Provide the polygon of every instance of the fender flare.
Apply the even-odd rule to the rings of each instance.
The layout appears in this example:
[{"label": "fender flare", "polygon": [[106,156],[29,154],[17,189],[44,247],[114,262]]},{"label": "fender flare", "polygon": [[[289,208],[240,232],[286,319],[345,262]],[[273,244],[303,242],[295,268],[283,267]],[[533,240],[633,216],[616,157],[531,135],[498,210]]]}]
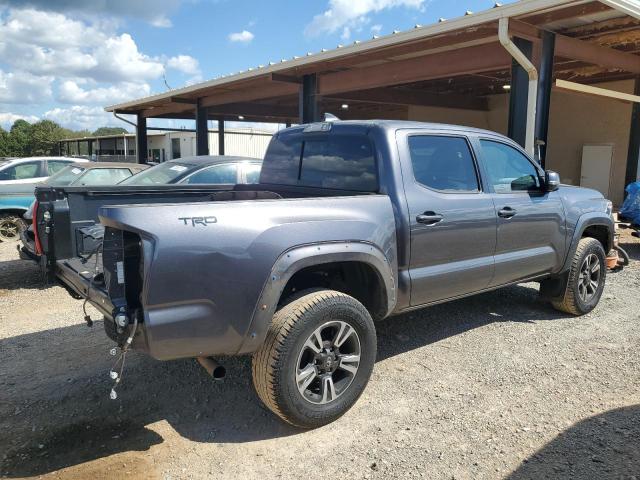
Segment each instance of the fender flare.
[{"label": "fender flare", "polygon": [[576,225],[567,253],[563,267],[561,272],[566,272],[569,268],[578,244],[583,235],[584,231],[591,226],[602,226],[607,228],[608,234],[608,246],[613,249],[615,225],[613,220],[605,214],[601,212],[589,212],[580,216]]},{"label": "fender flare", "polygon": [[255,352],[263,342],[283,291],[288,281],[299,271],[307,267],[341,261],[361,262],[370,265],[378,274],[383,282],[386,296],[386,316],[394,310],[397,298],[396,291],[396,281],[391,264],[382,251],[371,243],[346,241],[309,244],[294,247],[282,253],[275,262],[254,309],[249,328],[245,333],[245,338],[237,354],[245,354]]}]

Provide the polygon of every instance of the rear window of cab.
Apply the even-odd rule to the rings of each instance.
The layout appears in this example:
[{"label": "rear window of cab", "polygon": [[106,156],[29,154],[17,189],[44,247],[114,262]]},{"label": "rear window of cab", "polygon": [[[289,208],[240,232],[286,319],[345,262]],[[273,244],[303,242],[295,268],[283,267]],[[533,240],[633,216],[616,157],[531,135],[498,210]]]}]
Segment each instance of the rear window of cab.
[{"label": "rear window of cab", "polygon": [[274,136],[267,151],[260,178],[260,183],[324,188],[354,191],[373,192],[378,190],[378,176],[373,146],[367,135],[351,134],[319,134],[305,135],[298,133]]}]

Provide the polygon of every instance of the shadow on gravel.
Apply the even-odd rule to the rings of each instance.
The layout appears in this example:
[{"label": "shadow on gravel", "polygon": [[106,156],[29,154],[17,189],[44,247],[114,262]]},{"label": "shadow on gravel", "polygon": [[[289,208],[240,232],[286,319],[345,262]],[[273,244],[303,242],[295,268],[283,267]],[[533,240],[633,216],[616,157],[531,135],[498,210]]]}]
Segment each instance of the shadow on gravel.
[{"label": "shadow on gravel", "polygon": [[[117,401],[108,399],[111,382],[107,375],[113,360],[107,353],[112,344],[104,333],[101,321],[91,329],[82,324],[0,340],[0,431],[9,433],[0,435],[0,460],[5,452],[7,457],[0,466],[0,473],[10,477],[39,475],[121,452],[144,451],[164,440],[149,425],[165,420],[182,436],[197,442],[237,443],[294,435],[300,431],[283,423],[263,407],[252,390],[250,358],[230,358],[220,360],[227,367],[228,375],[224,382],[214,382],[194,360],[159,362],[134,352],[130,354]],[[563,318],[556,311],[537,301],[537,289],[526,286],[517,286],[391,318],[378,324],[378,360],[384,359],[493,322],[527,322]]]},{"label": "shadow on gravel", "polygon": [[386,319],[376,324],[378,336],[378,361],[439,341],[458,334],[496,322],[520,322],[525,323],[566,318],[567,315],[557,311],[538,298],[538,288],[531,283],[513,286],[447,303],[429,307]]},{"label": "shadow on gravel", "polygon": [[628,407],[612,410],[579,422],[562,433],[527,460],[507,478],[511,480],[566,478],[581,480],[603,479],[607,478],[624,479],[638,478],[640,471],[640,404]]},{"label": "shadow on gravel", "polygon": [[13,290],[30,288],[31,289],[47,289],[53,285],[47,284],[37,265],[33,262],[26,260],[16,259],[10,260],[0,261],[0,290]]}]

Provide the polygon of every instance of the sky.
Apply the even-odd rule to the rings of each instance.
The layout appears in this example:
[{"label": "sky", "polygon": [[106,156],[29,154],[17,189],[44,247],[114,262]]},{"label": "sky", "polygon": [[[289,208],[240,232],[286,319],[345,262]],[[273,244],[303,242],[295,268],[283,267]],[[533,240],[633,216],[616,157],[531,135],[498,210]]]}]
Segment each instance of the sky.
[{"label": "sky", "polygon": [[[7,130],[18,117],[31,122],[48,118],[68,128],[94,130],[101,126],[129,126],[103,110],[105,106],[127,101],[255,67],[336,46],[412,28],[415,24],[427,25],[443,18],[461,17],[467,10],[477,12],[494,6],[491,0],[107,0],[0,0],[0,126]],[[159,121],[149,125],[193,128],[193,121]]]}]

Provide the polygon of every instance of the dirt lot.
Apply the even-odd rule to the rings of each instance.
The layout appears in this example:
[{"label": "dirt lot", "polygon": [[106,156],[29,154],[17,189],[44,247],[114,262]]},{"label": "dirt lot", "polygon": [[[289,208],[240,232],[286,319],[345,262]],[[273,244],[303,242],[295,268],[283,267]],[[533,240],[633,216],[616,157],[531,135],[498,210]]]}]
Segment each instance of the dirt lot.
[{"label": "dirt lot", "polygon": [[595,311],[583,318],[569,318],[538,302],[536,285],[521,285],[382,321],[378,326],[379,357],[370,384],[357,405],[338,422],[314,431],[300,431],[284,425],[261,406],[251,386],[249,359],[226,359],[228,378],[222,383],[213,382],[194,361],[157,362],[138,354],[130,355],[117,401],[109,400],[110,344],[99,321],[90,329],[82,321],[81,302],[70,298],[60,286],[43,287],[34,265],[18,260],[14,245],[0,244],[0,476],[9,478],[39,476],[70,479],[93,478],[397,478],[640,478],[640,261],[640,242],[627,235],[623,241],[635,260],[625,271],[609,275],[603,300]]}]

